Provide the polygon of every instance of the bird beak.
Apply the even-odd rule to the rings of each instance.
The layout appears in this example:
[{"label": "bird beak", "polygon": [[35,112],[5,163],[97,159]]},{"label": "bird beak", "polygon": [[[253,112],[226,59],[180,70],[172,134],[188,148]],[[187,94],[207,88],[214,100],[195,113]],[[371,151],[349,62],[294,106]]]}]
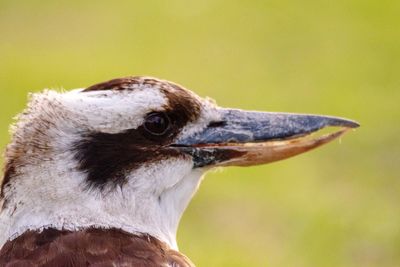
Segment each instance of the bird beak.
[{"label": "bird beak", "polygon": [[[341,136],[351,129],[359,127],[358,123],[345,119],[326,116],[280,113],[260,112],[253,112],[234,109],[219,109],[222,120],[210,124],[201,131],[189,136],[182,136],[173,145],[185,153],[192,156],[195,167],[216,166],[246,166],[264,164],[288,158],[313,149],[329,142]],[[331,133],[317,137],[314,133],[326,127],[338,127],[339,129]]]}]

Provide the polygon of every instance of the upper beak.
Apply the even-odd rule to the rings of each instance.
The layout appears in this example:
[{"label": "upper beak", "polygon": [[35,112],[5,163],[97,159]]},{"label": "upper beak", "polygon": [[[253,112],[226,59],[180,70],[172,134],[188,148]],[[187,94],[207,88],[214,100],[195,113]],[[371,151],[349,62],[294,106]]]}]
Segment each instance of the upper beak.
[{"label": "upper beak", "polygon": [[[231,165],[240,166],[244,166],[262,164],[284,159],[307,151],[322,145],[339,137],[350,129],[359,127],[359,124],[350,120],[340,118],[325,116],[282,113],[258,112],[252,112],[234,109],[219,109],[221,120],[213,123],[201,131],[191,136],[182,136],[175,142],[173,146],[178,148],[192,156],[195,167],[202,167],[210,165],[219,166],[227,166]],[[340,127],[338,131],[322,136],[313,138],[308,136],[312,133],[329,126]]]}]

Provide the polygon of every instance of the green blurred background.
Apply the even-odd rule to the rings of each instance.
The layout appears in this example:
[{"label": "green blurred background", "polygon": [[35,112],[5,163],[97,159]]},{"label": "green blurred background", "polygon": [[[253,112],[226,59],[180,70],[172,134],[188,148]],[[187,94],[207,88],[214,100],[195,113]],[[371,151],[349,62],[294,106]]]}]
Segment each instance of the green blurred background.
[{"label": "green blurred background", "polygon": [[303,1],[273,0],[239,1],[235,0],[93,1],[10,1],[0,0],[0,144],[3,148],[9,140],[7,129],[14,115],[23,110],[28,92],[34,92],[46,87],[67,89],[87,86],[111,78],[130,75],[150,75],[178,82],[202,95],[215,98],[220,105],[251,109],[326,114],[349,117],[362,123],[360,129],[323,148],[289,160],[265,166],[248,168],[231,168],[209,174],[185,215],[178,236],[181,250],[200,266],[327,266],[400,266],[400,64],[400,0],[373,0]]}]

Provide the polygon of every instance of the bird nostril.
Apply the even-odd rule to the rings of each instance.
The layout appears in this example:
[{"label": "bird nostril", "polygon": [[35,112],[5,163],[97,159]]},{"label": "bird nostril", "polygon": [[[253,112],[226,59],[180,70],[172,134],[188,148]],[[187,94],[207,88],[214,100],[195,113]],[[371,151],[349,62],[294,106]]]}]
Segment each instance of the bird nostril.
[{"label": "bird nostril", "polygon": [[212,121],[214,122],[210,122],[207,127],[211,128],[222,127],[226,125],[228,123],[225,121]]}]

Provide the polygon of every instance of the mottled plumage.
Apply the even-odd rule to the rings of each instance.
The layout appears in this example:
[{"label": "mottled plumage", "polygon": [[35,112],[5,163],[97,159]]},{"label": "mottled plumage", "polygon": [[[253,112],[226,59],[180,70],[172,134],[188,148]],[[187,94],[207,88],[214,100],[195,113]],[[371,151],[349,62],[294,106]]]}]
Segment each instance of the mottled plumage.
[{"label": "mottled plumage", "polygon": [[170,249],[167,245],[148,235],[137,236],[117,229],[96,229],[90,228],[83,230],[74,232],[68,231],[62,231],[54,229],[46,229],[42,231],[28,231],[14,240],[6,243],[0,253],[0,266],[7,267],[101,267],[123,267],[127,266],[142,267],[187,267],[194,266],[188,258],[179,252]]}]

